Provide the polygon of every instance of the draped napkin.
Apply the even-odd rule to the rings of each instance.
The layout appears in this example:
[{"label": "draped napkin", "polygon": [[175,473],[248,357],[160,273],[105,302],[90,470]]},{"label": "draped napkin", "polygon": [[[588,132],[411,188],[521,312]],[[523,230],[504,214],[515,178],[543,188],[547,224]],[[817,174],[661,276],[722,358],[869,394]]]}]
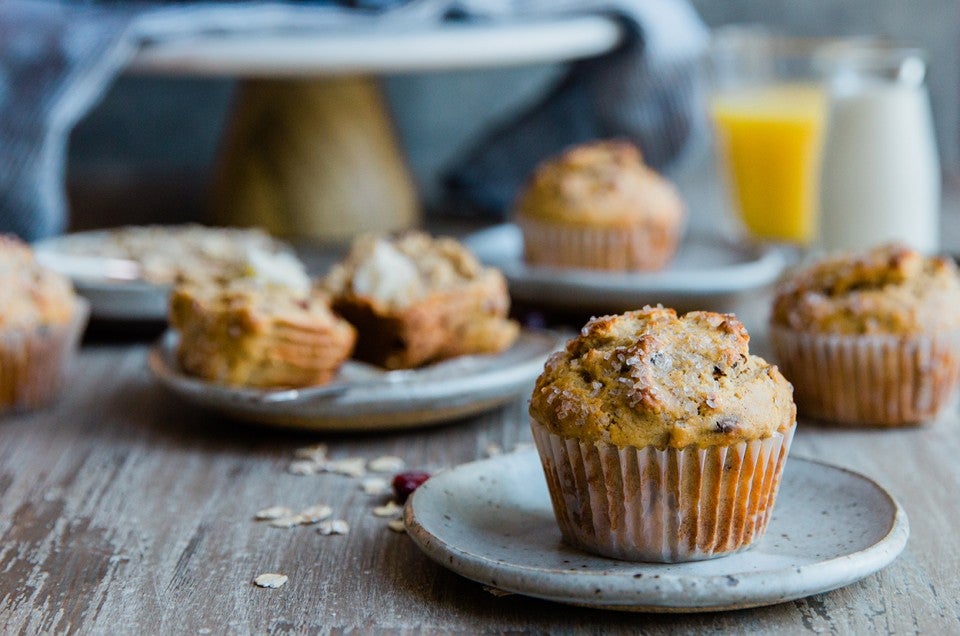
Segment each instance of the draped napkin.
[{"label": "draped napkin", "polygon": [[68,216],[64,183],[68,137],[73,126],[95,105],[142,44],[209,33],[250,34],[297,32],[317,35],[345,28],[402,29],[454,20],[520,20],[580,14],[606,14],[622,22],[625,34],[620,45],[605,55],[573,63],[560,82],[524,114],[497,125],[447,173],[445,182],[455,200],[486,212],[502,214],[523,178],[539,160],[573,143],[614,136],[634,139],[654,168],[667,166],[703,124],[698,105],[697,61],[707,42],[706,30],[690,6],[682,0],[411,0],[407,2],[304,2],[300,3],[214,2],[150,4],[57,2],[50,0],[1,0],[0,5],[0,230],[33,240],[63,232]]}]

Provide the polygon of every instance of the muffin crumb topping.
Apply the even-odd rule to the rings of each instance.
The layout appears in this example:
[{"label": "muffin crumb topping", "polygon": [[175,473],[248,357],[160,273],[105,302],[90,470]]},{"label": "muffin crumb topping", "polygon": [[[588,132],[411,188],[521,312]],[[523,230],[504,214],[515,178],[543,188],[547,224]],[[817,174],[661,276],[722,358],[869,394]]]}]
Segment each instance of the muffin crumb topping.
[{"label": "muffin crumb topping", "polygon": [[565,350],[551,355],[536,385],[530,408],[532,417],[551,426],[560,435],[633,446],[684,447],[693,443],[705,446],[730,443],[733,438],[760,439],[792,425],[795,413],[790,385],[773,366],[748,352],[749,334],[734,315],[695,311],[679,317],[671,308],[647,307],[618,316],[604,316],[592,319],[583,327],[580,336],[569,341]]}]

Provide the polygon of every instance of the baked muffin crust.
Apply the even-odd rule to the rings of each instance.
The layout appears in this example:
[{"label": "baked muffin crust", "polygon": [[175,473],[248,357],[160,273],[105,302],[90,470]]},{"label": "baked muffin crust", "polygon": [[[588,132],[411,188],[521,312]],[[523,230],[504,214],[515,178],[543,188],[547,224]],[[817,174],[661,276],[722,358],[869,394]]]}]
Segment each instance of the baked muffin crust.
[{"label": "baked muffin crust", "polygon": [[518,197],[515,207],[518,216],[532,219],[578,225],[615,227],[625,225],[635,225],[639,219],[648,219],[656,223],[679,223],[684,214],[683,204],[678,194],[669,182],[644,164],[639,150],[632,144],[622,141],[600,141],[571,148],[557,158],[546,161],[539,165]]},{"label": "baked muffin crust", "polygon": [[704,447],[761,439],[789,429],[796,420],[791,386],[774,366],[748,352],[749,335],[734,315],[695,311],[679,317],[674,310],[660,307],[647,307],[621,315],[596,318],[587,323],[580,335],[567,343],[566,349],[552,355],[537,381],[530,405],[530,415],[560,436],[636,447],[683,448],[692,445]]},{"label": "baked muffin crust", "polygon": [[832,257],[793,271],[778,285],[771,318],[773,324],[804,332],[847,334],[883,334],[902,335],[960,329],[960,277],[955,264],[947,258],[929,257],[902,245],[889,244],[861,253],[848,253]]}]

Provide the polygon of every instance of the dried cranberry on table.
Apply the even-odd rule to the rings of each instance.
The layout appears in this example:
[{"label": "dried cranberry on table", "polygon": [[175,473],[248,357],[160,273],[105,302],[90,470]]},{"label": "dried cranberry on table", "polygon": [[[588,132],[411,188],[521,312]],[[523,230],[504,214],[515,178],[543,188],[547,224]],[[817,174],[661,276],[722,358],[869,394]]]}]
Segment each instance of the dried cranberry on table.
[{"label": "dried cranberry on table", "polygon": [[430,478],[430,473],[419,471],[409,471],[396,474],[392,481],[392,485],[397,502],[403,504],[411,493],[419,486]]}]

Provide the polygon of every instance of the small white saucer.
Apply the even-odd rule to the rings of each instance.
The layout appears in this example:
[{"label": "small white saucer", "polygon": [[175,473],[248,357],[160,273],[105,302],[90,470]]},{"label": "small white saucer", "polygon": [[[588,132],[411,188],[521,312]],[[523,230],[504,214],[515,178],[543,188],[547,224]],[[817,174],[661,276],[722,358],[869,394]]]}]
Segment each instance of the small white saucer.
[{"label": "small white saucer", "polygon": [[523,330],[511,349],[496,355],[464,356],[413,370],[387,371],[357,361],[347,361],[331,383],[321,386],[287,390],[263,390],[214,384],[185,374],[179,367],[175,356],[178,334],[169,330],[152,349],[148,357],[149,368],[160,383],[188,401],[243,420],[292,428],[339,431],[383,430],[414,427],[446,421],[482,412],[521,397],[528,397],[549,353],[562,347],[564,340],[556,332]]},{"label": "small white saucer", "polygon": [[470,579],[503,590],[564,603],[628,611],[681,612],[726,610],[774,604],[839,588],[874,573],[892,562],[906,545],[909,529],[906,514],[889,493],[866,477],[840,468],[794,457],[788,459],[773,517],[763,538],[747,551],[707,561],[676,564],[631,563],[595,556],[562,544],[538,456],[533,449],[471,463],[437,474],[416,490],[404,512],[409,536],[432,560]]},{"label": "small white saucer", "polygon": [[784,255],[775,249],[730,243],[718,237],[692,234],[684,238],[674,258],[664,270],[646,273],[616,272],[529,266],[522,261],[523,243],[521,229],[514,224],[503,224],[477,232],[465,238],[464,243],[485,263],[499,268],[509,281],[512,298],[521,300],[594,310],[624,311],[648,304],[662,303],[666,306],[723,309],[733,303],[738,295],[753,291],[773,282],[787,263]]}]

